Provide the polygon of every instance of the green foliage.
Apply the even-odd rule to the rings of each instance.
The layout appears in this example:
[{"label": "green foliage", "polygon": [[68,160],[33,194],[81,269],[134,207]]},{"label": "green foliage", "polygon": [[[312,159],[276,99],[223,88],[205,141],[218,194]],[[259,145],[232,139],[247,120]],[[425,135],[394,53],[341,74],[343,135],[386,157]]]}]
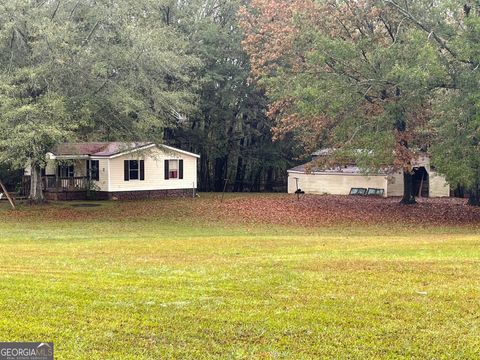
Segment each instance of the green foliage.
[{"label": "green foliage", "polygon": [[189,42],[173,28],[162,23],[162,14],[157,3],[147,0],[135,2],[125,1],[38,1],[18,0],[0,5],[0,95],[0,160],[21,168],[29,159],[36,163],[42,163],[47,149],[56,143],[68,140],[161,140],[164,126],[177,121],[179,114],[190,114],[194,109],[194,89],[191,85],[192,74],[201,63],[187,52]]},{"label": "green foliage", "polygon": [[249,79],[249,61],[241,46],[242,35],[236,23],[236,14],[241,1],[219,3],[214,0],[198,0],[185,3],[167,0],[159,1],[81,1],[73,0],[40,2],[25,0],[18,0],[0,5],[0,88],[0,160],[22,168],[29,158],[40,164],[44,161],[44,153],[55,143],[72,140],[139,140],[162,141],[165,133],[165,141],[202,153],[201,187],[211,189],[225,178],[258,187],[268,177],[283,177],[293,153],[281,143],[272,144],[271,124],[265,115],[266,99]]},{"label": "green foliage", "polygon": [[[437,89],[432,89],[429,95],[432,99],[434,114],[430,123],[435,130],[435,139],[432,144],[433,163],[441,173],[445,174],[452,186],[462,186],[475,196],[479,197],[480,175],[479,147],[480,125],[480,71],[480,53],[478,43],[480,36],[480,8],[474,2],[442,1],[440,8],[445,11],[425,11],[432,8],[430,3],[421,1],[412,9],[413,15],[419,18],[420,13],[429,14],[420,20],[435,36],[437,52],[441,54],[441,64],[443,69]],[[431,68],[427,71],[433,72]]]},{"label": "green foliage", "polygon": [[198,86],[198,109],[168,135],[167,140],[178,146],[191,149],[201,154],[199,178],[200,188],[205,191],[223,189],[224,179],[228,179],[228,189],[236,191],[272,189],[274,184],[285,182],[286,171],[295,155],[295,150],[290,142],[285,141],[273,143],[271,130],[272,126],[265,113],[267,104],[263,92],[257,88],[250,78],[250,65],[248,57],[241,45],[243,34],[237,24],[237,11],[243,1],[220,2],[209,0],[200,0],[182,4],[171,5],[168,12],[170,21],[190,40],[189,52],[200,59],[203,65],[197,74],[195,86]]}]

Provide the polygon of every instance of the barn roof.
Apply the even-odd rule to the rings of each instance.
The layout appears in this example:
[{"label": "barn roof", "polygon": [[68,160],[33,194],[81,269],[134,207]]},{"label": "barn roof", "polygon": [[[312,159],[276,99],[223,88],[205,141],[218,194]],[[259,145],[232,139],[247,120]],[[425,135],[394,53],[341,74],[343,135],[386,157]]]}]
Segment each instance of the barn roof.
[{"label": "barn roof", "polygon": [[[365,172],[361,170],[358,166],[352,165],[338,166],[330,168],[322,168],[317,166],[314,161],[308,163],[297,166],[288,170],[289,173],[298,173],[321,174],[333,174],[356,175],[365,175]],[[373,173],[369,173],[370,176],[381,175],[386,175],[388,171],[377,171]]]}]

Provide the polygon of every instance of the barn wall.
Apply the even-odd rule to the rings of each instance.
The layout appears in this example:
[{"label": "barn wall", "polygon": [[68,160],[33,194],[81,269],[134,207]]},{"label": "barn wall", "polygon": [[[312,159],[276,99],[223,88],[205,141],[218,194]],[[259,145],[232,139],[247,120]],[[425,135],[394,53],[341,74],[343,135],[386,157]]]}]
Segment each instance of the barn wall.
[{"label": "barn wall", "polygon": [[294,193],[296,190],[296,184],[295,177],[299,178],[298,183],[300,188],[307,193],[314,194],[322,194],[349,195],[351,187],[370,188],[377,188],[384,189],[387,193],[387,181],[385,176],[371,176],[344,174],[311,174],[289,173],[288,180],[288,193]]},{"label": "barn wall", "polygon": [[[446,197],[450,196],[450,187],[445,178],[437,173],[430,170],[430,166],[426,165],[428,166],[427,170],[429,174],[429,197]],[[403,196],[403,172],[397,172],[389,177],[388,190],[388,196]]]},{"label": "barn wall", "polygon": [[437,173],[433,171],[429,172],[429,196],[432,197],[449,197],[450,195],[450,187],[445,178]]},{"label": "barn wall", "polygon": [[[307,193],[314,194],[325,194],[348,195],[352,187],[375,188],[380,188],[385,190],[385,196],[403,196],[403,173],[400,171],[388,176],[369,176],[341,174],[311,174],[289,173],[288,180],[288,193],[294,193],[296,190],[296,185],[295,178],[298,178],[299,188]],[[430,170],[429,175],[429,197],[446,197],[450,196],[450,187],[444,177]]]},{"label": "barn wall", "polygon": [[388,187],[387,196],[403,196],[403,173],[402,171],[398,171],[388,176]]}]

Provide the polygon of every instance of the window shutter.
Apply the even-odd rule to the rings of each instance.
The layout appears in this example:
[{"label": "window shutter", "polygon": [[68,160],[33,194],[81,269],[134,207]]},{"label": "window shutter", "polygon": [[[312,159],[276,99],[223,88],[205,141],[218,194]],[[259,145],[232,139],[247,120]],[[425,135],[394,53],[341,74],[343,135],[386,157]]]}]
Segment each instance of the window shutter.
[{"label": "window shutter", "polygon": [[183,159],[180,159],[179,162],[179,179],[183,179],[184,166],[183,165]]},{"label": "window shutter", "polygon": [[98,160],[94,160],[93,162],[92,160],[92,165],[94,173],[94,179],[95,181],[99,181],[99,172],[100,174],[99,162]]},{"label": "window shutter", "polygon": [[92,180],[92,176],[90,164],[91,164],[91,160],[86,160],[86,170],[87,178],[90,180]]},{"label": "window shutter", "polygon": [[165,180],[168,180],[169,178],[169,160],[165,160],[164,163],[164,176]]},{"label": "window shutter", "polygon": [[124,181],[129,181],[129,162],[128,160],[124,160]]},{"label": "window shutter", "polygon": [[140,180],[145,180],[145,169],[144,160],[140,160]]}]

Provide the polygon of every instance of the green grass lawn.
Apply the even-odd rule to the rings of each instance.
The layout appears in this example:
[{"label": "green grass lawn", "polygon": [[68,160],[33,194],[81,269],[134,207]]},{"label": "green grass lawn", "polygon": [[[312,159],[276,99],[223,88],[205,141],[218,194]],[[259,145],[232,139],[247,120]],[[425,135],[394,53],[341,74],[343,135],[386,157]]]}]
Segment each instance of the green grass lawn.
[{"label": "green grass lawn", "polygon": [[3,202],[0,212],[0,341],[54,341],[57,359],[200,359],[204,358],[239,359],[309,359],[313,358],[352,359],[396,358],[441,359],[474,359],[480,357],[480,236],[477,229],[458,227],[408,229],[386,224],[373,227],[337,226],[306,228],[273,224],[243,224],[238,221],[216,220],[212,214],[195,213],[196,203],[217,201],[210,197],[194,200],[169,200],[120,204],[114,202],[102,203],[102,207],[72,209],[69,203],[58,203],[39,208],[24,208],[12,213]]}]

